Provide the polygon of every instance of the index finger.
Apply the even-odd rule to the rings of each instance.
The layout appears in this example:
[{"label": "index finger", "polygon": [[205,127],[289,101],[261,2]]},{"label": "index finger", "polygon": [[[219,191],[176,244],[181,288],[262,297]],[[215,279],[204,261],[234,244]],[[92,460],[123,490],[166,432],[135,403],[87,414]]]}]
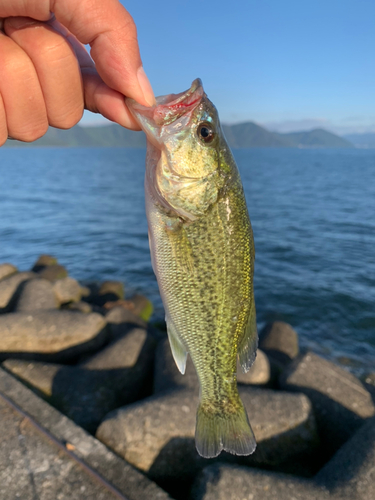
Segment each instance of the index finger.
[{"label": "index finger", "polygon": [[49,0],[0,0],[0,18],[15,16],[25,16],[42,21],[48,21],[52,12],[58,21],[77,37],[80,42],[91,46],[91,54],[99,74],[105,83],[110,87],[127,96],[131,97],[140,103],[149,106],[154,103],[154,97],[151,86],[144,72],[138,46],[136,27],[131,16],[118,0]]}]

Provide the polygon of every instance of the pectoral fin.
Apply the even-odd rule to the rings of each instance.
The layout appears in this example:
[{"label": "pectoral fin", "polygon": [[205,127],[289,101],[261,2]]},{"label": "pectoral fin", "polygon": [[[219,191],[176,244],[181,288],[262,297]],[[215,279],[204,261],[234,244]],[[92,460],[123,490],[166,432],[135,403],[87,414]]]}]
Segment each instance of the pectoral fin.
[{"label": "pectoral fin", "polygon": [[171,319],[166,316],[167,329],[169,341],[173,357],[176,363],[178,370],[183,374],[185,373],[187,356],[187,352],[185,348],[180,340],[176,329],[174,324]]},{"label": "pectoral fin", "polygon": [[240,340],[238,348],[238,354],[239,362],[243,372],[247,372],[255,360],[256,356],[256,351],[258,344],[258,338],[256,320],[256,314],[254,298],[252,298],[251,305],[252,303],[248,322],[243,336]]}]

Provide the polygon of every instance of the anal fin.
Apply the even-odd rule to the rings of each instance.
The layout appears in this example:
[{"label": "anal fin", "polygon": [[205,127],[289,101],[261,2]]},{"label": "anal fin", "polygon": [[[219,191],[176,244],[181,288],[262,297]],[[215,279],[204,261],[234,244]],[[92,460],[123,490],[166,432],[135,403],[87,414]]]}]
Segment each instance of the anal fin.
[{"label": "anal fin", "polygon": [[180,340],[176,329],[174,324],[171,319],[167,315],[166,319],[168,336],[171,349],[173,357],[176,363],[178,370],[183,374],[185,373],[187,357],[187,352],[185,348]]}]

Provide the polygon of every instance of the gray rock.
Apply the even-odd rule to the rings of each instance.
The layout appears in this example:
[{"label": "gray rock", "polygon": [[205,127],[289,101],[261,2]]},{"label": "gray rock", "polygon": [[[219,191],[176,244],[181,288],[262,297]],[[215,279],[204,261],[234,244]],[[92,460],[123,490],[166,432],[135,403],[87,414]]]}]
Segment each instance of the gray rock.
[{"label": "gray rock", "polygon": [[48,266],[58,264],[58,260],[54,257],[50,255],[44,254],[43,254],[39,256],[39,257],[32,267],[32,271],[34,272],[38,272],[44,268]]},{"label": "gray rock", "polygon": [[156,342],[153,337],[149,335],[145,329],[141,328],[132,328],[124,335],[118,338],[113,341],[101,351],[93,355],[88,359],[81,363],[81,366],[91,370],[99,370],[121,368],[135,368],[138,363],[137,370],[140,372],[136,375],[134,370],[131,377],[137,378],[152,374],[152,369],[155,350],[156,346]]},{"label": "gray rock", "polygon": [[53,264],[44,267],[36,273],[40,276],[40,277],[52,282],[54,282],[57,280],[65,278],[68,276],[68,273],[64,266],[63,266],[59,264]]},{"label": "gray rock", "polygon": [[209,466],[202,472],[195,482],[192,492],[191,498],[195,500],[235,500],[239,499],[266,500],[287,500],[291,499],[302,500],[373,500],[375,496],[375,417],[367,421],[318,473],[312,480],[307,480],[275,473],[222,465]]},{"label": "gray rock", "polygon": [[17,360],[8,360],[3,363],[4,367],[43,395],[56,407],[77,423],[90,432],[94,432],[100,422],[108,412],[120,406],[131,403],[149,395],[151,391],[151,379],[153,360],[156,341],[142,329],[133,329],[122,338],[115,341],[98,353],[76,366],[66,366],[55,364],[32,362]]},{"label": "gray rock", "polygon": [[[150,398],[117,410],[109,414],[98,428],[97,437],[121,456],[141,470],[145,471],[161,485],[176,481],[188,483],[201,468],[207,465],[207,460],[200,457],[196,451],[194,443],[196,411],[198,399],[196,391],[180,390]],[[240,392],[258,443],[257,451],[250,457],[234,457],[228,454],[221,454],[219,460],[242,460],[242,463],[275,466],[291,460],[295,456],[301,457],[315,449],[318,443],[315,425],[308,399],[304,396],[251,388],[245,388]]]},{"label": "gray rock", "polygon": [[257,385],[263,385],[267,384],[270,380],[270,364],[267,355],[262,351],[258,348],[256,358],[253,365],[247,373],[243,373],[238,363],[237,368],[237,379],[238,383],[244,384]]},{"label": "gray rock", "polygon": [[124,285],[122,282],[118,281],[106,281],[101,284],[101,285],[99,289],[99,295],[103,295],[112,294],[116,296],[116,298],[120,299],[124,299]]},{"label": "gray rock", "polygon": [[128,301],[131,305],[131,311],[136,315],[140,317],[145,321],[149,321],[150,318],[153,312],[153,306],[150,300],[146,297],[140,294],[136,294],[131,297]]},{"label": "gray rock", "polygon": [[90,296],[91,292],[90,288],[86,286],[81,286],[81,296],[82,298],[86,298]]},{"label": "gray rock", "polygon": [[69,310],[85,313],[85,314],[89,313],[93,311],[92,305],[87,303],[87,302],[81,301],[77,302],[74,302],[70,303],[63,307]]},{"label": "gray rock", "polygon": [[363,379],[365,388],[369,391],[375,404],[375,372],[373,372],[365,375]]},{"label": "gray rock", "polygon": [[288,324],[280,321],[276,321],[266,325],[261,332],[259,338],[259,347],[267,354],[284,363],[294,359],[299,354],[298,335],[296,331]]},{"label": "gray rock", "polygon": [[278,473],[226,465],[213,465],[205,468],[197,479],[194,485],[191,500],[327,500],[331,498],[328,491],[323,487],[319,487],[308,480]]},{"label": "gray rock", "polygon": [[56,375],[63,367],[64,365],[14,359],[7,359],[1,364],[4,368],[29,386],[37,390],[38,393],[49,398],[53,395],[53,382]]},{"label": "gray rock", "polygon": [[107,333],[105,329],[106,323],[103,317],[96,313],[86,314],[80,314],[76,312],[68,311],[40,311],[33,313],[14,313],[0,315],[0,355],[3,359],[10,357],[21,357],[29,359],[39,359],[60,360],[69,359],[73,356],[99,348],[106,339]]},{"label": "gray rock", "polygon": [[316,484],[322,485],[330,490],[334,498],[338,500],[375,500],[375,418],[372,418],[343,446],[317,475],[315,479]]},{"label": "gray rock", "polygon": [[18,272],[18,270],[16,267],[11,264],[7,263],[2,263],[4,264],[0,264],[0,280],[1,280],[10,276]]},{"label": "gray rock", "polygon": [[123,323],[130,324],[136,324],[139,326],[146,327],[148,323],[143,320],[130,311],[125,309],[120,306],[118,306],[111,309],[106,313],[105,317],[108,324],[118,325]]},{"label": "gray rock", "polygon": [[[123,498],[130,500],[143,500],[147,499],[166,500],[171,499],[164,491],[109,450],[101,443],[38,397],[7,373],[0,369],[0,424],[2,431],[0,461],[1,500],[14,500],[18,498],[24,500],[66,500],[113,500]],[[3,395],[20,409],[30,416],[31,420],[13,408],[3,399]],[[46,436],[33,422],[42,426],[50,435]],[[109,488],[116,488],[119,493],[115,493]],[[58,440],[59,446],[50,439]],[[77,460],[82,460],[84,464],[80,464]]]},{"label": "gray rock", "polygon": [[123,336],[128,331],[135,326],[138,326],[142,328],[147,328],[147,323],[143,320],[129,311],[120,306],[118,306],[108,311],[105,317],[109,328],[111,339],[115,339]]},{"label": "gray rock", "polygon": [[17,295],[16,303],[13,310],[16,312],[32,312],[42,310],[58,309],[59,305],[51,283],[48,280],[37,278],[26,281],[21,284],[19,292]]},{"label": "gray rock", "polygon": [[251,466],[265,466],[288,472],[299,467],[294,464],[297,456],[300,469],[305,474],[310,474],[315,468],[315,453],[318,449],[320,443],[311,404],[307,397],[302,394],[292,394],[283,392],[247,387],[240,387],[239,391],[258,443],[257,449],[254,454],[246,457],[238,457],[238,462]]},{"label": "gray rock", "polygon": [[[153,306],[150,300],[144,296],[139,294],[136,294],[131,298],[127,300],[120,299],[116,300],[106,300],[104,307],[108,310],[115,308],[120,306],[143,319],[146,323],[150,318],[153,312]],[[99,296],[99,300],[103,301],[103,296]]]},{"label": "gray rock", "polygon": [[10,276],[0,281],[0,312],[7,312],[10,308],[12,299],[15,295],[15,294],[21,283],[38,276],[34,273],[30,272],[21,272]]},{"label": "gray rock", "polygon": [[102,307],[106,304],[110,305],[111,303],[119,301],[124,299],[124,286],[122,282],[118,281],[104,281],[99,288],[95,283],[87,285],[89,286],[91,292],[87,299],[89,302]]},{"label": "gray rock", "polygon": [[312,353],[307,353],[292,364],[281,376],[280,385],[284,390],[302,392],[309,397],[313,405],[319,430],[325,447],[328,453],[333,453],[363,424],[365,419],[375,414],[375,407],[370,394],[356,377],[328,361]]},{"label": "gray rock", "polygon": [[74,279],[70,277],[66,277],[56,281],[53,285],[53,289],[60,304],[64,304],[70,302],[79,302],[81,298],[81,288],[78,282]]},{"label": "gray rock", "polygon": [[375,372],[373,372],[365,375],[364,380],[366,383],[371,385],[375,386]]},{"label": "gray rock", "polygon": [[121,456],[141,470],[148,471],[164,447],[172,438],[186,437],[193,438],[195,430],[195,418],[197,402],[197,397],[189,391],[179,391],[174,393],[148,399],[116,410],[108,415],[98,429],[97,437]]}]

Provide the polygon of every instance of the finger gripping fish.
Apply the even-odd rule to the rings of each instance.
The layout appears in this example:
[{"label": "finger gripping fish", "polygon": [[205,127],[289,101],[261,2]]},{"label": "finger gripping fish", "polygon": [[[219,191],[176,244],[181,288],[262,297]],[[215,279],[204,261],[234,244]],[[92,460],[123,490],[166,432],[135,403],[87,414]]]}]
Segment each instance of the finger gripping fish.
[{"label": "finger gripping fish", "polygon": [[196,423],[196,448],[203,457],[215,457],[223,450],[239,455],[251,454],[257,445],[237,389],[236,371],[238,357],[243,370],[247,372],[255,358],[257,343],[256,318],[253,289],[254,248],[252,231],[238,169],[223,134],[216,109],[204,92],[201,81],[197,78],[187,92],[158,97],[155,106],[147,108],[127,98],[127,105],[147,135],[147,150],[145,188],[150,247],[153,265],[166,313],[168,335],[173,355],[180,373],[185,373],[186,360],[189,353],[197,372],[200,384],[200,398]]}]

